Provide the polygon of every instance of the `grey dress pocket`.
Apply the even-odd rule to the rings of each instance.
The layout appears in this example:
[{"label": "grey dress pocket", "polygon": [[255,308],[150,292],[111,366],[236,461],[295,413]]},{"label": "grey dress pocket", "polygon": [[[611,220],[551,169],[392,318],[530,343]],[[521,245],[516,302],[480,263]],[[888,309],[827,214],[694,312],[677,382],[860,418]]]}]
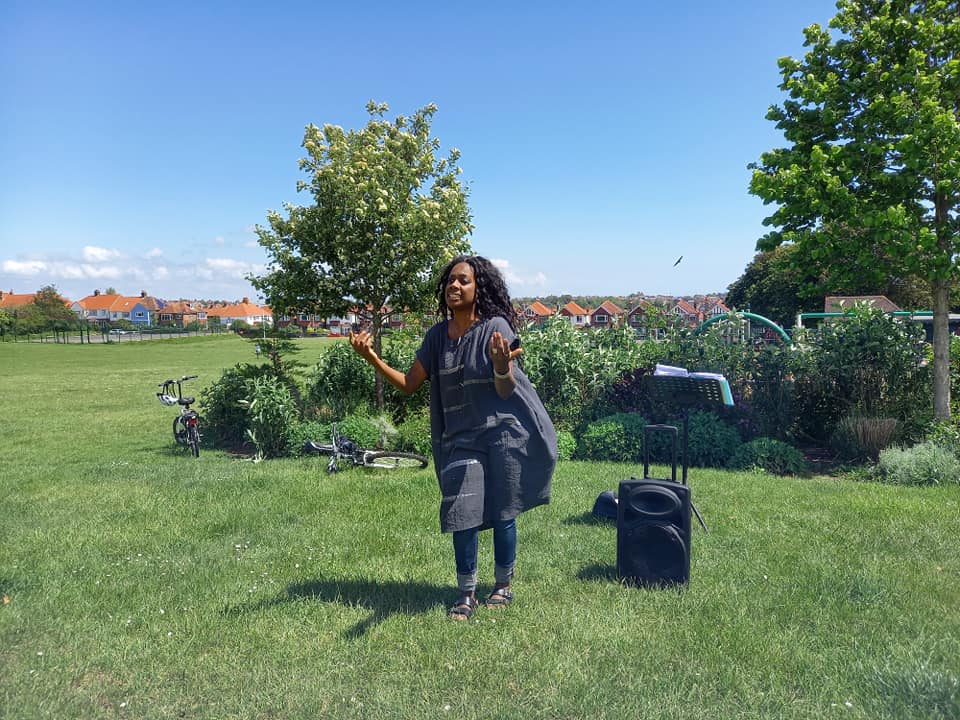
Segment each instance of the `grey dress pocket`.
[{"label": "grey dress pocket", "polygon": [[442,497],[440,508],[440,523],[442,532],[451,532],[473,528],[483,524],[485,496],[484,467],[477,457],[460,457],[449,461],[442,469],[439,480]]}]

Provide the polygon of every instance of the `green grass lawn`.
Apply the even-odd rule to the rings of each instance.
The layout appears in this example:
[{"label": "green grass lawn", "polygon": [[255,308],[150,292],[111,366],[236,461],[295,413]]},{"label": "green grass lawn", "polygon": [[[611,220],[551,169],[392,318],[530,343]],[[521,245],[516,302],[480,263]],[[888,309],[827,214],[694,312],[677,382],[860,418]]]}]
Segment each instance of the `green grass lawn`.
[{"label": "green grass lawn", "polygon": [[[433,471],[350,471],[327,477],[318,458],[249,462],[205,448],[197,461],[172,443],[172,411],[155,400],[156,384],[167,377],[198,373],[197,390],[236,362],[254,360],[252,346],[231,336],[99,345],[0,344],[0,392],[8,412],[0,427],[0,593],[10,600],[0,606],[0,718],[958,718],[960,710],[960,487],[900,488],[826,478],[794,479],[691,468],[690,485],[711,532],[694,527],[691,584],[680,591],[622,586],[615,578],[616,528],[588,516],[595,497],[643,469],[632,465],[567,462],[558,466],[552,504],[521,516],[515,603],[503,612],[480,610],[469,623],[449,622],[444,611],[455,595],[451,540],[438,532],[438,493]],[[481,540],[481,591],[490,588],[493,559],[487,532]],[[321,342],[304,339],[303,361],[314,360]]]}]

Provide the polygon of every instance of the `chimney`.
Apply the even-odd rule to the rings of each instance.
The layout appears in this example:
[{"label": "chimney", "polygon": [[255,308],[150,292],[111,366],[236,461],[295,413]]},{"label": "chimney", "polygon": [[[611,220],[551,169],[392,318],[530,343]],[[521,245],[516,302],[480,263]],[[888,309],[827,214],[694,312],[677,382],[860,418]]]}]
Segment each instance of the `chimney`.
[{"label": "chimney", "polygon": [[141,290],[140,295],[141,298],[146,298],[147,296],[147,294],[145,290]]},{"label": "chimney", "polygon": [[100,291],[99,289],[95,289],[93,294],[94,294],[95,297],[100,295]]},{"label": "chimney", "polygon": [[243,297],[242,299],[242,303],[245,304],[249,304],[249,298],[247,297]]}]

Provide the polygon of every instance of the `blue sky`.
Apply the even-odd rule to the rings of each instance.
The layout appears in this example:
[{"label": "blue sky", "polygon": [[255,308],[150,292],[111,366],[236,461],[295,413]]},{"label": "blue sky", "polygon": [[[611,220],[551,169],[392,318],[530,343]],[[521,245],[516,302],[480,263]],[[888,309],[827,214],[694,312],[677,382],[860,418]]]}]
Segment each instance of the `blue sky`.
[{"label": "blue sky", "polygon": [[802,28],[835,15],[833,0],[716,2],[477,3],[468,10],[451,3],[201,2],[125,3],[8,1],[0,4],[0,290],[30,293],[51,282],[71,300],[113,285],[122,295],[145,291],[163,298],[255,298],[244,274],[262,271],[266,258],[252,229],[286,202],[308,203],[309,197],[295,192],[305,124],[361,127],[370,98],[390,104],[390,117],[436,103],[433,131],[445,148],[458,147],[474,220],[473,248],[501,264],[514,296],[561,295],[689,294],[724,291],[752,258],[769,209],[748,193],[748,164],[783,140],[764,113],[780,100],[777,58],[802,54]]}]

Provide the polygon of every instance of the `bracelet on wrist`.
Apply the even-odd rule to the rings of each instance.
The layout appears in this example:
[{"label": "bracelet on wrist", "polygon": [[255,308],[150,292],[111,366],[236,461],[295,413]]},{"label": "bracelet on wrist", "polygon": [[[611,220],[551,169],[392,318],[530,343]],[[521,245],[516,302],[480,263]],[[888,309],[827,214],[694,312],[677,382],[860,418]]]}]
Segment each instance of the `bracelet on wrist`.
[{"label": "bracelet on wrist", "polygon": [[495,378],[502,379],[507,379],[511,377],[511,369],[509,365],[504,373],[498,372],[494,366],[494,374]]}]

